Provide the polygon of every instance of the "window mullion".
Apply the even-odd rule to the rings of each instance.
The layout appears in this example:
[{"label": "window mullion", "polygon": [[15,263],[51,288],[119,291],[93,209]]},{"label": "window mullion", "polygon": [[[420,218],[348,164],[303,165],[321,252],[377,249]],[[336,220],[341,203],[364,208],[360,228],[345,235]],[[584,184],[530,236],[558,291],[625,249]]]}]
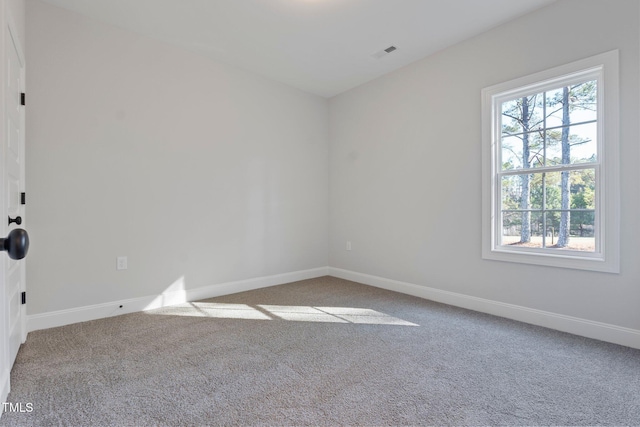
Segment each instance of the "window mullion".
[{"label": "window mullion", "polygon": [[[542,239],[542,247],[545,248],[547,247],[546,243],[547,225],[546,202],[546,174],[542,172],[542,218],[543,222]],[[546,90],[543,94],[543,166],[547,167],[547,98],[546,100],[547,94]],[[553,235],[552,240],[553,242]]]},{"label": "window mullion", "polygon": [[546,174],[542,172],[542,203],[541,210],[543,222],[542,239],[542,247],[546,249],[546,233],[547,229],[546,200]]},{"label": "window mullion", "polygon": [[579,170],[592,169],[596,168],[601,164],[598,162],[590,162],[588,163],[579,163],[564,165],[558,165],[546,167],[533,168],[521,169],[515,169],[502,171],[498,172],[504,176],[515,175],[521,175],[527,173],[540,173],[547,172],[545,173],[558,172]]}]

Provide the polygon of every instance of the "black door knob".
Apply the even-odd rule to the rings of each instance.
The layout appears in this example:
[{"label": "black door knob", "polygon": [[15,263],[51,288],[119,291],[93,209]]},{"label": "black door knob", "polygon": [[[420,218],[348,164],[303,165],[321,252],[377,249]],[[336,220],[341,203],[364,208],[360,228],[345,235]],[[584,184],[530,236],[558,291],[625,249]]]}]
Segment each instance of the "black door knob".
[{"label": "black door knob", "polygon": [[19,216],[18,216],[14,219],[13,219],[10,217],[8,217],[8,224],[11,225],[12,223],[16,223],[17,225],[21,225],[22,223],[22,218]]},{"label": "black door knob", "polygon": [[7,251],[10,258],[16,260],[23,259],[27,254],[29,247],[29,237],[26,230],[17,228],[11,231],[6,238],[0,238],[0,251]]}]

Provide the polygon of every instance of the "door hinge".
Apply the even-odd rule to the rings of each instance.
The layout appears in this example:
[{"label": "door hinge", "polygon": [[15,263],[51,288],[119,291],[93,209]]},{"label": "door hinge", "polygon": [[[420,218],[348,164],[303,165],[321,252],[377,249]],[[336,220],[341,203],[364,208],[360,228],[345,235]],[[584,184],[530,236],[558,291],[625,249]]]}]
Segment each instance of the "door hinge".
[{"label": "door hinge", "polygon": [[21,304],[26,304],[26,291],[21,293]]},{"label": "door hinge", "polygon": [[26,105],[26,95],[25,93],[21,93],[21,105],[24,106]]},{"label": "door hinge", "polygon": [[26,194],[27,193],[23,192],[21,194],[21,205],[26,205]]}]

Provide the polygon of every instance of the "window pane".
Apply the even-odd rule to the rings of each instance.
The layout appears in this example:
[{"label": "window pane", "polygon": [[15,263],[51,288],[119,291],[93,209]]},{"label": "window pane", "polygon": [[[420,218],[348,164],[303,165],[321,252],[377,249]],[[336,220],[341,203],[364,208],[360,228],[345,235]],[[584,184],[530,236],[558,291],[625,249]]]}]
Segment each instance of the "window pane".
[{"label": "window pane", "polygon": [[531,174],[529,186],[530,190],[530,197],[529,203],[532,209],[543,209],[543,174],[537,173],[539,174]]},{"label": "window pane", "polygon": [[540,93],[507,101],[502,103],[501,108],[502,136],[525,133],[534,130],[543,128],[544,94]]},{"label": "window pane", "polygon": [[518,104],[519,100],[512,100],[503,103],[501,108],[502,118],[502,135],[505,136],[511,134],[518,134],[523,132],[522,123],[522,115],[521,106]]},{"label": "window pane", "polygon": [[523,222],[526,222],[530,214],[528,214],[517,212],[504,212],[502,216],[502,245],[508,245],[520,242]]},{"label": "window pane", "polygon": [[597,82],[594,80],[575,85],[573,85],[549,91],[546,93],[547,107],[547,128],[595,120],[597,119]]},{"label": "window pane", "polygon": [[[597,123],[590,123],[564,128],[553,129],[547,132],[547,166],[551,166],[561,164],[575,164],[597,162]],[[567,134],[563,136],[563,129],[567,129]],[[565,151],[565,161],[563,161],[563,147]],[[563,144],[563,138],[567,138],[565,144]]]},{"label": "window pane", "polygon": [[545,225],[546,229],[545,242],[546,247],[553,247],[557,244],[560,224],[561,218],[561,213],[558,211],[553,211],[549,212],[545,212]]},{"label": "window pane", "polygon": [[538,209],[542,209],[542,174],[524,174],[520,175],[502,176],[502,195],[501,199],[502,203],[502,210],[513,210]]},{"label": "window pane", "polygon": [[558,210],[575,209],[595,209],[595,169],[589,169],[549,173],[545,174],[546,193],[545,208],[547,210],[560,209]]},{"label": "window pane", "polygon": [[570,172],[571,209],[595,209],[596,185],[596,176],[595,169],[585,169]]},{"label": "window pane", "polygon": [[513,176],[506,176],[502,177],[502,210],[512,210],[521,209],[522,197],[522,178],[518,174]]},{"label": "window pane", "polygon": [[565,243],[561,245],[562,226],[561,225],[563,212],[553,211],[551,212],[546,212],[547,234],[546,239],[546,247],[552,249],[591,252],[595,252],[595,211],[571,211],[566,213],[569,225]]},{"label": "window pane", "polygon": [[515,136],[507,136],[502,138],[501,144],[502,170],[509,170],[540,167],[544,166],[543,149],[543,131],[535,131],[529,132]]},{"label": "window pane", "polygon": [[595,211],[572,211],[571,215],[570,242],[575,246],[579,247],[579,250],[583,250],[582,248],[590,245],[590,250],[595,251]]},{"label": "window pane", "polygon": [[519,98],[502,103],[501,107],[502,133],[501,142],[502,170],[508,170],[537,167],[543,166],[544,120],[544,94],[541,93]]},{"label": "window pane", "polygon": [[502,167],[502,170],[522,169],[522,136],[519,136],[513,136],[503,137],[501,145]]},{"label": "window pane", "polygon": [[[562,176],[560,172],[556,172],[552,173],[545,173],[545,210],[556,209],[562,209],[561,200],[561,184]],[[568,209],[568,206],[564,209]]]},{"label": "window pane", "polygon": [[502,219],[502,224],[501,245],[517,246],[535,248],[542,248],[542,235],[543,225],[542,221],[543,215],[539,212],[503,212]]}]

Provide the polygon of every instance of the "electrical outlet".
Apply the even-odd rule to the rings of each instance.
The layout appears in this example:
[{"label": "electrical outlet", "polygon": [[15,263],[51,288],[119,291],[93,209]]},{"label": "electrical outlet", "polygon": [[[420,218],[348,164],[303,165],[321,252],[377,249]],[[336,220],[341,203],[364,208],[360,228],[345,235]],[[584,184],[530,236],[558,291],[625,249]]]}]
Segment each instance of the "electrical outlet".
[{"label": "electrical outlet", "polygon": [[128,260],[126,256],[120,256],[118,257],[117,258],[117,270],[126,270],[128,267]]},{"label": "electrical outlet", "polygon": [[351,241],[347,241],[346,244],[346,249],[347,251],[351,251],[352,250]]}]

